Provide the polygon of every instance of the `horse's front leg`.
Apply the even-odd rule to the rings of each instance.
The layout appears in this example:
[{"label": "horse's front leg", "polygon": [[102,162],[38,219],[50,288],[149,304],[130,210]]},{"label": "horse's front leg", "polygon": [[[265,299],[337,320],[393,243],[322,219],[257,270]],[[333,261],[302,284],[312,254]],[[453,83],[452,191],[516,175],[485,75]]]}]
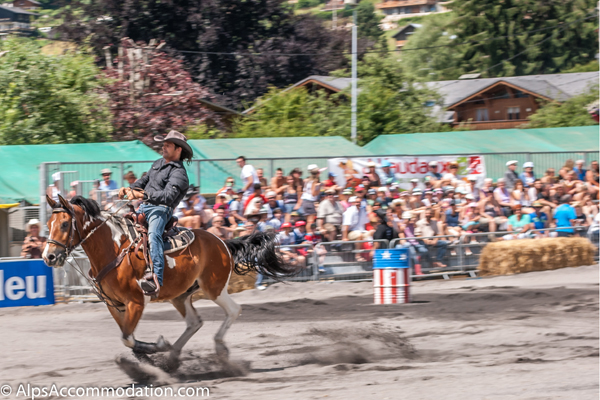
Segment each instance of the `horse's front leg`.
[{"label": "horse's front leg", "polygon": [[133,333],[143,313],[144,305],[133,301],[130,301],[126,306],[125,312],[120,325],[122,333],[122,340],[125,345],[133,350],[134,353],[152,354],[158,352],[165,352],[171,350],[171,346],[161,335],[157,340],[157,342],[153,343],[142,342],[135,339]]}]

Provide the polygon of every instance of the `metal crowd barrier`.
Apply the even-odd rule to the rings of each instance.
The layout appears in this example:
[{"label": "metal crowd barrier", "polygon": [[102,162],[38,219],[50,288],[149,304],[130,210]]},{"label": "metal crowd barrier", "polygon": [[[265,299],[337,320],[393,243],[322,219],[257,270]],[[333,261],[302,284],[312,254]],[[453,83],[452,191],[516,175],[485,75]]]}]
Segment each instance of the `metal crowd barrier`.
[{"label": "metal crowd barrier", "polygon": [[[304,282],[318,279],[318,267],[312,262],[315,249],[312,244],[301,244],[297,245],[277,246],[284,262],[288,267],[296,268],[300,271],[296,276],[285,279],[287,281],[295,281]],[[272,282],[272,280],[265,279],[266,282]]]},{"label": "metal crowd barrier", "polygon": [[[375,249],[395,248],[401,246],[409,247],[408,241],[417,241],[422,251],[411,246],[411,263],[413,279],[441,276],[445,278],[458,274],[468,274],[474,277],[479,263],[480,255],[486,245],[508,235],[514,235],[519,232],[500,231],[480,233],[465,234],[458,238],[452,235],[411,238],[397,238],[389,242],[385,240],[339,241],[283,246],[277,246],[286,264],[300,270],[299,274],[284,280],[301,282],[322,280],[331,281],[372,281],[373,255]],[[53,269],[56,301],[98,301],[87,280],[74,267],[80,268],[82,273],[87,275],[90,268],[89,260],[82,250],[78,248],[63,267]],[[548,228],[527,231],[526,239],[534,239],[540,237],[554,237],[552,233],[571,228]],[[598,243],[600,231],[589,229],[580,235],[587,238],[596,246],[595,261],[599,259]],[[419,255],[422,275],[415,275],[413,257]],[[424,240],[437,239],[441,246],[425,245]],[[436,256],[440,247],[445,247],[445,254],[439,261]],[[447,265],[445,268],[436,268],[432,264],[435,260]],[[18,260],[22,257],[7,257],[0,260]]]},{"label": "metal crowd barrier", "polygon": [[372,276],[373,262],[372,264],[373,254],[375,249],[384,249],[389,248],[389,244],[388,240],[372,240],[352,241],[344,241],[324,242],[316,244],[313,256],[313,264],[318,267],[319,272],[317,280],[339,280],[350,281],[371,280]]}]

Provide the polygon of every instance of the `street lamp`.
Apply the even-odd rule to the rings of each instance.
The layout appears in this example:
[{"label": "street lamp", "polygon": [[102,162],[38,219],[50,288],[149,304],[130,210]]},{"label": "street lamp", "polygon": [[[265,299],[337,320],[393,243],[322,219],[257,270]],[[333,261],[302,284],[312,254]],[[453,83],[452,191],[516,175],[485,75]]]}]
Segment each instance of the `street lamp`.
[{"label": "street lamp", "polygon": [[351,100],[351,138],[353,143],[356,144],[357,140],[357,64],[357,26],[356,7],[358,4],[359,0],[344,0],[344,4],[352,7],[353,11],[352,40],[352,77]]}]

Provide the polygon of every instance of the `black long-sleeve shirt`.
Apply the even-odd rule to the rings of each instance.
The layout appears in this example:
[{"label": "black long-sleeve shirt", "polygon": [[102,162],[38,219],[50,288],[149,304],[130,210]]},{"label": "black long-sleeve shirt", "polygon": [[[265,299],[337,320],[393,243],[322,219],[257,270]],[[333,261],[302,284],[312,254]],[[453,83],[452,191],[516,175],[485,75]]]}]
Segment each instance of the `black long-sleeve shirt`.
[{"label": "black long-sleeve shirt", "polygon": [[174,208],[178,205],[185,195],[189,186],[189,180],[185,169],[181,161],[177,161],[165,162],[165,158],[161,158],[153,163],[153,165],[145,176],[139,179],[131,185],[131,189],[143,189],[145,193],[144,199],[150,203],[156,205],[165,205]]}]

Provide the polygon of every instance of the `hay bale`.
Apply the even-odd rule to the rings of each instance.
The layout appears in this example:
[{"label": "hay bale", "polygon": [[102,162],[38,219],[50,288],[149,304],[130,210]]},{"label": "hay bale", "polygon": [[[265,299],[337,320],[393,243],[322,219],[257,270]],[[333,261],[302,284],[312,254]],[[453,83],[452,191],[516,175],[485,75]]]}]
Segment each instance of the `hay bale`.
[{"label": "hay bale", "polygon": [[480,257],[480,263],[478,269],[481,275],[509,275],[527,272],[549,270],[567,267],[574,267],[594,264],[593,256],[596,248],[587,238],[575,237],[572,238],[560,238],[528,239],[504,241],[489,244],[485,246]]},{"label": "hay bale", "polygon": [[[245,290],[253,289],[255,287],[256,275],[255,273],[251,273],[244,275],[237,275],[234,271],[230,278],[228,286],[228,290],[229,294],[241,292]],[[206,297],[201,290],[193,295],[193,300],[206,299]]]}]

